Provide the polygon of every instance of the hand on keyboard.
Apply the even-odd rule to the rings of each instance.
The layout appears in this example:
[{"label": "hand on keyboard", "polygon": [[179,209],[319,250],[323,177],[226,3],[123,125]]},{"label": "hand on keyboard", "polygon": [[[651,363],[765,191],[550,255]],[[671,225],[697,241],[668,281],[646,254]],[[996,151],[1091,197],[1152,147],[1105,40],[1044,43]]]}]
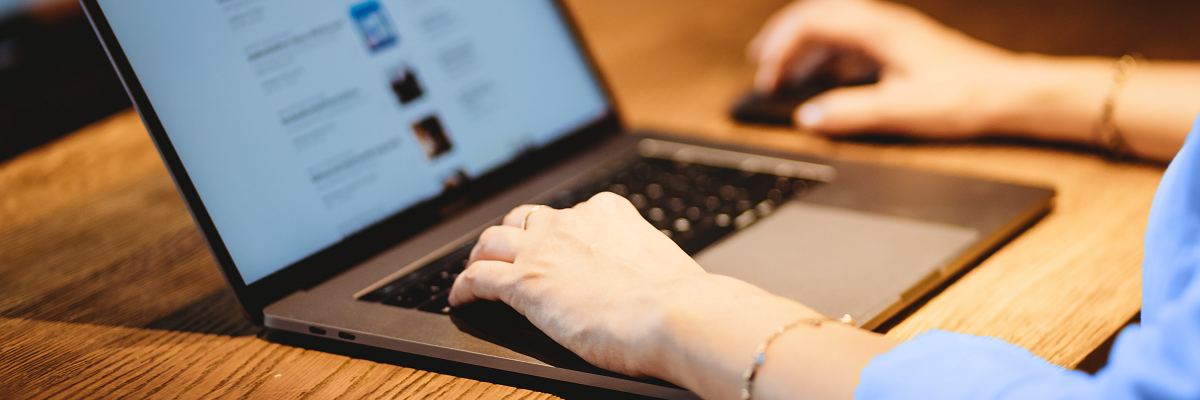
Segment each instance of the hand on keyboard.
[{"label": "hand on keyboard", "polygon": [[[563,190],[549,205],[558,209],[568,208],[600,192],[609,191],[627,198],[641,216],[664,235],[672,240],[686,253],[691,255],[738,229],[748,226],[758,219],[769,214],[786,199],[803,194],[816,182],[773,175],[749,173],[734,169],[678,162],[670,160],[640,157],[615,164],[595,174],[588,183],[573,190]],[[450,313],[449,288],[466,264],[473,242],[407,275],[387,284],[362,297],[361,300],[443,314]]]},{"label": "hand on keyboard", "polygon": [[[570,209],[559,210],[544,208],[530,214],[531,206],[518,207],[505,218],[504,225],[489,228],[481,237],[471,256],[468,267],[457,279],[450,294],[450,304],[456,307],[480,300],[503,301],[528,318],[530,322],[557,342],[596,366],[632,376],[651,374],[661,368],[660,340],[672,318],[666,317],[697,305],[699,310],[723,311],[729,308],[727,298],[734,297],[756,304],[776,302],[780,299],[753,286],[731,278],[708,274],[670,239],[644,218],[631,201],[606,191]],[[528,215],[526,230],[519,228]]]}]

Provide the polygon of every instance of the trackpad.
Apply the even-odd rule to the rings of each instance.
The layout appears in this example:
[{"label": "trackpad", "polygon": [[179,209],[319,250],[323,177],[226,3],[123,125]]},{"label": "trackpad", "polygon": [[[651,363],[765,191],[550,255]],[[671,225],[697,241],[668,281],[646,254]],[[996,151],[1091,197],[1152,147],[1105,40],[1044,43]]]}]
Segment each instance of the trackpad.
[{"label": "trackpad", "polygon": [[696,255],[695,259],[709,272],[734,277],[756,285],[774,294],[796,300],[828,316],[852,315],[861,323],[868,321],[899,300],[901,295],[931,273],[949,264],[978,240],[980,234],[976,229],[842,208],[791,201],[782,206],[769,216]]}]

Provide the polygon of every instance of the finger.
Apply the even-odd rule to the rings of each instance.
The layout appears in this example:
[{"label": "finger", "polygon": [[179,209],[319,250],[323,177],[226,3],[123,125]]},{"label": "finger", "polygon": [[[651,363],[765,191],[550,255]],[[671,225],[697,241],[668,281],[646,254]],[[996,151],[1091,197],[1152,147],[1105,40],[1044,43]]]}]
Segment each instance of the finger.
[{"label": "finger", "polygon": [[889,106],[884,92],[879,84],[834,89],[818,96],[798,107],[794,116],[798,127],[833,136],[845,136],[857,133],[885,130]]},{"label": "finger", "polygon": [[479,240],[472,250],[468,260],[468,265],[477,261],[484,260],[511,262],[515,262],[517,244],[521,239],[524,232],[518,228],[510,226],[502,225],[489,227],[480,236]]},{"label": "finger", "polygon": [[801,8],[801,4],[805,2],[803,0],[794,2],[774,13],[764,24],[760,30],[747,46],[747,55],[750,60],[754,61],[759,59],[765,40],[775,32],[785,22],[796,14]]},{"label": "finger", "polygon": [[499,301],[505,301],[508,297],[508,291],[515,280],[515,274],[511,263],[500,261],[479,261],[470,264],[456,279],[451,289],[449,297],[449,302],[452,307],[459,307],[478,300]]},{"label": "finger", "polygon": [[537,205],[526,204],[515,208],[506,215],[503,220],[503,225],[512,227],[521,228],[523,223],[526,223],[526,228],[534,225],[531,221],[535,219],[535,215],[553,212],[555,210],[547,206],[542,206],[535,211],[534,210]]},{"label": "finger", "polygon": [[795,59],[802,57],[801,50],[806,41],[800,37],[803,28],[805,16],[801,11],[793,11],[783,20],[777,23],[757,41],[757,57],[758,67],[755,78],[755,89],[764,92],[771,92],[777,89],[783,76],[786,65]]},{"label": "finger", "polygon": [[875,2],[847,1],[813,3],[804,9],[802,14],[776,30],[775,34],[763,41],[756,84],[759,89],[775,89],[788,71],[788,66],[800,60],[818,44],[835,47],[850,48],[862,51],[866,56],[888,63],[895,34],[905,31],[898,26],[905,18],[898,6]]},{"label": "finger", "polygon": [[806,81],[820,69],[834,58],[834,50],[825,44],[813,43],[804,50],[794,55],[793,59],[783,64],[779,71],[767,71],[762,73],[771,75],[756,78],[756,87],[760,90],[772,90],[777,91],[789,86]]}]

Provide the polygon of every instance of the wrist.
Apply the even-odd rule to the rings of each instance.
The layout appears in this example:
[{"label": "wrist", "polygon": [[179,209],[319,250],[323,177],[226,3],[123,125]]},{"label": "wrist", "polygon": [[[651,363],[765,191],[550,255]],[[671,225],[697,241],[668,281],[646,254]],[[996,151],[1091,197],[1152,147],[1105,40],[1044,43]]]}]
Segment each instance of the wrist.
[{"label": "wrist", "polygon": [[668,296],[670,303],[665,307],[655,335],[655,351],[645,353],[657,359],[652,365],[655,376],[695,391],[705,398],[713,398],[740,391],[742,373],[749,364],[756,346],[772,331],[782,325],[803,318],[819,317],[820,314],[798,303],[773,295],[745,282],[724,276],[708,274],[694,277],[691,281],[674,288]]},{"label": "wrist", "polygon": [[1098,57],[1054,57],[1035,54],[1014,54],[1007,61],[1003,72],[993,79],[995,98],[985,126],[988,132],[1032,139],[1090,145],[1094,142],[1094,132],[1111,79],[1112,60]]}]

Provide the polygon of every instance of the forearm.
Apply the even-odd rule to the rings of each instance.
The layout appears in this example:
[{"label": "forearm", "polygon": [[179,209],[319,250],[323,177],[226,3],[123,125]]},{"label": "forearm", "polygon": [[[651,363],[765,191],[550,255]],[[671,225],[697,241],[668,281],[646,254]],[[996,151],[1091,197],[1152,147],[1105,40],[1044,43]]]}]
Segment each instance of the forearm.
[{"label": "forearm", "polygon": [[[1099,146],[1098,132],[1103,104],[1114,86],[1113,67],[1116,59],[1095,57],[1055,57],[1032,54],[1013,55],[1007,75],[997,79],[997,100],[990,102],[984,113],[989,121],[983,125],[991,131],[1039,140],[1071,143],[1094,147]],[[1156,62],[1141,62],[1131,73],[1129,79],[1115,93],[1113,122],[1135,156],[1158,161],[1169,161],[1179,149],[1200,106],[1200,65],[1185,63]]]},{"label": "forearm", "polygon": [[[743,372],[751,365],[755,349],[777,328],[797,320],[820,317],[818,313],[798,303],[769,294],[748,284],[725,277],[713,276],[705,281],[680,290],[673,298],[679,300],[665,315],[658,343],[660,364],[656,367],[661,377],[694,391],[706,399],[737,399],[744,384]],[[754,399],[848,399],[857,385],[860,371],[876,354],[883,353],[896,343],[886,337],[828,321],[818,327],[802,324],[787,331],[776,339],[767,351],[767,361],[759,369],[753,392]]]},{"label": "forearm", "polygon": [[1063,142],[1091,146],[1096,144],[1094,137],[1096,125],[1100,117],[1101,107],[1112,78],[1111,67],[1114,60],[1097,57],[1054,57],[1031,53],[1014,55],[1007,60],[1007,73],[994,79],[993,88],[995,98],[982,113],[987,121],[983,125],[988,131],[1039,140]]}]

